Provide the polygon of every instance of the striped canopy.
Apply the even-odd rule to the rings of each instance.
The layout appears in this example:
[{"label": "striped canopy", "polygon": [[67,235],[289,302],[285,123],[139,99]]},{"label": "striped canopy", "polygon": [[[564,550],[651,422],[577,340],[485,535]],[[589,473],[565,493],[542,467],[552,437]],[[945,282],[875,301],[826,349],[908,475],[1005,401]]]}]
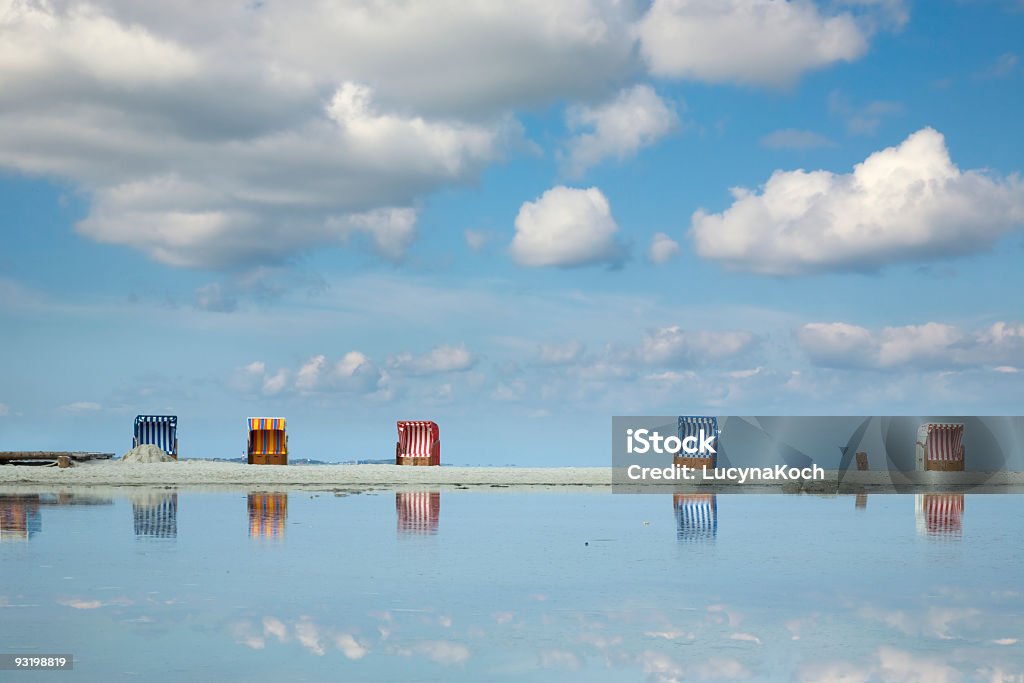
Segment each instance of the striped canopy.
[{"label": "striped canopy", "polygon": [[276,418],[260,417],[251,417],[247,419],[249,431],[265,430],[282,431],[286,430],[286,422],[285,418],[275,417]]},{"label": "striped canopy", "polygon": [[433,444],[439,440],[439,429],[437,424],[432,421],[405,420],[397,422],[399,449],[400,454],[404,457],[430,457]]},{"label": "striped canopy", "polygon": [[929,423],[921,427],[927,427],[924,441],[926,458],[930,461],[958,461],[963,459],[963,449],[962,445],[965,426],[961,423]]},{"label": "striped canopy", "polygon": [[133,447],[148,444],[157,446],[172,456],[177,456],[177,416],[159,415],[139,415],[135,417]]},{"label": "striped canopy", "polygon": [[[713,446],[717,451],[718,445],[718,428],[717,417],[709,416],[679,416],[678,421],[678,426],[677,435],[680,440],[693,436],[699,440],[701,430],[703,430],[706,437],[710,435],[715,435]],[[710,453],[705,457],[711,457]]]}]

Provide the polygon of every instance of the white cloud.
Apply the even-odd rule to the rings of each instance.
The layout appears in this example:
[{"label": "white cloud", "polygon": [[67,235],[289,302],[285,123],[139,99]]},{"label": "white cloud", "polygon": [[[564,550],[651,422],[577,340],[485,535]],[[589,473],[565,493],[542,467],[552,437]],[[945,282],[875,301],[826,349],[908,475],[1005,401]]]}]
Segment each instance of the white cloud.
[{"label": "white cloud", "polygon": [[386,396],[388,388],[388,375],[374,364],[369,358],[359,351],[349,351],[334,362],[323,354],[318,354],[311,357],[296,369],[284,367],[272,371],[263,361],[256,361],[237,369],[232,376],[231,385],[238,392],[248,394],[259,391],[268,397],[294,391],[300,394],[310,394],[323,393],[373,395]]},{"label": "white cloud", "polygon": [[275,637],[278,641],[283,643],[288,641],[288,637],[287,626],[280,620],[274,617],[268,616],[262,619],[263,632],[264,636],[270,636]]},{"label": "white cloud", "polygon": [[608,200],[598,188],[580,189],[557,186],[548,190],[538,200],[522,204],[515,221],[516,234],[510,246],[510,252],[514,260],[522,266],[535,267],[557,266],[567,267],[597,264],[619,265],[625,256],[623,246],[616,241],[618,226],[612,215]]},{"label": "white cloud", "polygon": [[783,0],[656,0],[637,27],[642,53],[653,75],[711,82],[729,82],[775,86],[789,85],[806,72],[840,62],[849,62],[863,55],[867,49],[867,32],[850,13],[822,16],[815,3]]},{"label": "white cloud", "polygon": [[357,641],[351,634],[343,633],[335,636],[334,639],[335,644],[345,657],[351,660],[358,660],[363,658],[367,654],[368,649]]},{"label": "white cloud", "polygon": [[0,168],[63,180],[84,191],[92,206],[77,230],[91,239],[133,247],[166,264],[203,267],[279,261],[296,252],[343,242],[356,233],[366,233],[373,247],[390,260],[402,255],[414,235],[415,205],[423,195],[448,184],[470,181],[521,139],[521,129],[507,114],[517,105],[565,95],[596,95],[633,68],[627,16],[612,4],[572,3],[555,10],[540,2],[511,7],[384,7],[310,2],[224,5],[214,9],[193,2],[151,8],[119,0],[90,3],[62,0],[51,3],[4,2],[0,31]]},{"label": "white cloud", "polygon": [[290,373],[286,368],[281,368],[275,372],[264,377],[262,383],[261,388],[263,395],[272,396],[278,394],[285,390],[290,380]]},{"label": "white cloud", "polygon": [[416,211],[408,208],[402,209],[388,208],[340,217],[328,218],[328,226],[337,230],[342,240],[346,242],[354,235],[364,235],[369,238],[375,251],[388,259],[395,260],[401,258],[415,238]]},{"label": "white cloud", "polygon": [[597,106],[571,106],[566,113],[568,128],[577,134],[567,142],[567,167],[570,174],[576,176],[582,175],[587,169],[609,158],[622,160],[653,144],[673,130],[678,124],[678,117],[673,107],[660,98],[650,85],[635,85],[618,93],[614,99]]},{"label": "white cloud", "polygon": [[648,261],[654,264],[659,265],[666,263],[676,257],[680,249],[679,244],[668,235],[662,232],[657,232],[653,236],[647,252]]},{"label": "white cloud", "polygon": [[572,363],[580,359],[585,349],[584,343],[577,339],[572,339],[562,343],[542,344],[538,351],[538,358],[539,362],[545,365],[564,365]]},{"label": "white cloud", "polygon": [[1024,362],[1024,324],[998,322],[984,329],[968,332],[956,327],[935,322],[898,327],[888,327],[875,331],[859,326],[841,322],[804,324],[796,333],[798,344],[815,364],[830,367],[880,369],[906,366],[940,368],[950,368],[1008,363],[995,368],[1013,367],[1013,363]]},{"label": "white cloud", "polygon": [[813,131],[794,129],[780,129],[767,134],[760,139],[760,143],[764,146],[771,149],[787,149],[804,150],[825,147],[834,147],[835,143],[824,136]]},{"label": "white cloud", "polygon": [[450,641],[436,640],[438,641],[423,641],[416,643],[413,649],[416,653],[424,656],[436,663],[447,666],[464,664],[471,656],[470,650],[464,645]]},{"label": "white cloud", "polygon": [[304,617],[295,625],[295,634],[298,641],[303,647],[312,653],[321,656],[325,654],[325,650],[321,638],[320,631],[316,624],[308,618]]},{"label": "white cloud", "polygon": [[808,664],[801,666],[797,673],[797,680],[801,683],[867,683],[871,677],[870,669],[857,666],[848,662],[831,662],[827,663],[820,663]]},{"label": "white cloud", "polygon": [[102,406],[98,403],[85,401],[80,401],[63,405],[59,408],[63,411],[73,413],[78,413],[93,412],[101,410]]},{"label": "white cloud", "polygon": [[751,332],[741,331],[686,330],[678,326],[669,326],[652,330],[645,335],[640,353],[640,357],[645,363],[663,365],[680,363],[695,364],[710,360],[717,360],[735,356],[750,349],[756,343],[756,338]]},{"label": "white cloud", "polygon": [[795,275],[826,270],[874,269],[893,263],[959,255],[988,248],[998,239],[1024,222],[1024,183],[1017,175],[1001,179],[976,170],[961,171],[951,161],[942,135],[929,127],[913,134],[899,145],[874,153],[847,175],[823,171],[775,171],[760,193],[741,188],[733,188],[734,204],[721,213],[694,212],[691,231],[699,256],[723,262],[727,267],[770,275]]},{"label": "white cloud", "polygon": [[910,653],[888,646],[884,646],[878,649],[877,655],[879,660],[879,672],[881,679],[887,683],[956,683],[963,679],[961,675],[957,670],[930,657],[926,658],[916,657]]},{"label": "white cloud", "polygon": [[388,360],[388,366],[400,372],[417,375],[429,375],[443,373],[464,371],[473,367],[477,361],[474,355],[463,345],[454,346],[448,345],[443,345],[434,348],[422,355],[416,356],[408,352],[394,356]]}]

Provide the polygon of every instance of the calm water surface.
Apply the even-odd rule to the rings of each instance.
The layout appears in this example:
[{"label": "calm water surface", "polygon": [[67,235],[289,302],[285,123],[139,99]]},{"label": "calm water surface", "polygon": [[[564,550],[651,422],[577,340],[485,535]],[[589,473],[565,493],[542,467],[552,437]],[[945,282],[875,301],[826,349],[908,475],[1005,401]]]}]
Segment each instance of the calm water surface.
[{"label": "calm water surface", "polygon": [[346,495],[268,491],[221,494],[153,490],[109,498],[53,493],[0,495],[0,653],[73,653],[74,671],[0,673],[2,680],[63,681],[144,680],[149,681],[212,680],[479,681],[490,680],[671,681],[698,680],[805,681],[1024,681],[1024,495],[684,496],[462,491],[393,491]]}]

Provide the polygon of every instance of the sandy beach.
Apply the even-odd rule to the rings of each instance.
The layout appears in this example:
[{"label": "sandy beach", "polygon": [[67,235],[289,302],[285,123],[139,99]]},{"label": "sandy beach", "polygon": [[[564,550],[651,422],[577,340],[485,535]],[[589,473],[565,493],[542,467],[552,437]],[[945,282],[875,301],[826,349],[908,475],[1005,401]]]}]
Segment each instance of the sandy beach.
[{"label": "sandy beach", "polygon": [[[48,486],[158,486],[195,489],[272,487],[301,489],[366,488],[392,488],[418,486],[494,489],[508,487],[522,487],[612,490],[613,471],[608,467],[520,468],[512,467],[404,467],[393,465],[325,465],[255,466],[232,462],[193,460],[163,463],[124,463],[114,460],[82,463],[70,468],[15,466],[0,467],[0,488],[11,488],[23,485]],[[889,472],[827,471],[822,481],[759,482],[755,484],[698,480],[682,484],[636,487],[637,492],[665,492],[695,490],[739,493],[768,492],[810,493],[963,490],[986,492],[1024,492],[1024,473],[1016,472]]]}]

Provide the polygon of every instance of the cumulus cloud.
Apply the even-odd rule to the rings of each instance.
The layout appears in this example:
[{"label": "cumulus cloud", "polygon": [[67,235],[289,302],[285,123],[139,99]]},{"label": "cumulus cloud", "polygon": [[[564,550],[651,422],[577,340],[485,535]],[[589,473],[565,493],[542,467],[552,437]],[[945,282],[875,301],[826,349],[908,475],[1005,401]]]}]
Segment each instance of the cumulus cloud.
[{"label": "cumulus cloud", "polygon": [[951,160],[942,135],[929,127],[914,133],[899,145],[872,154],[849,174],[837,174],[827,171],[775,171],[760,192],[739,188],[732,189],[734,203],[722,213],[694,212],[690,233],[699,255],[736,269],[769,275],[795,275],[827,270],[877,269],[888,264],[954,256],[986,249],[1001,237],[1024,222],[1024,182],[1017,176],[1001,178],[976,170],[961,171]]},{"label": "cumulus cloud", "polygon": [[645,363],[657,365],[684,364],[693,364],[733,357],[752,348],[757,341],[753,333],[746,331],[727,331],[687,330],[677,326],[668,326],[649,331],[644,337],[640,351],[640,357]]},{"label": "cumulus cloud", "polygon": [[647,251],[647,257],[648,261],[654,264],[659,265],[666,263],[676,257],[680,249],[679,244],[668,235],[662,232],[658,232],[653,236]]},{"label": "cumulus cloud", "polygon": [[296,390],[303,393],[326,392],[368,393],[383,388],[386,383],[386,376],[369,358],[359,351],[349,351],[338,360],[331,362],[322,354],[311,357],[297,371],[294,384]]},{"label": "cumulus cloud", "polygon": [[968,332],[954,326],[935,322],[873,330],[844,322],[808,323],[796,331],[797,343],[815,364],[828,367],[868,369],[883,369],[903,366],[933,368],[950,368],[999,364],[997,368],[1024,362],[1024,324],[1014,324],[1000,321],[984,329]]},{"label": "cumulus cloud", "polygon": [[374,364],[369,358],[359,351],[349,351],[335,361],[322,354],[312,356],[297,368],[282,367],[275,370],[270,368],[262,361],[255,361],[235,370],[230,383],[235,390],[245,394],[259,393],[270,396],[292,392],[303,394],[328,393],[369,395],[376,394],[382,396],[387,395],[389,375]]},{"label": "cumulus cloud", "polygon": [[622,160],[653,144],[666,135],[678,124],[678,117],[673,107],[667,103],[648,85],[637,85],[621,91],[613,100],[597,106],[574,106],[567,110],[567,123],[570,130],[576,133],[567,143],[567,170],[574,176],[582,175],[587,169],[609,158]]},{"label": "cumulus cloud", "polygon": [[351,634],[343,633],[335,635],[334,640],[335,644],[345,657],[351,660],[358,660],[364,657],[367,653],[368,649],[357,641]]},{"label": "cumulus cloud", "polygon": [[[399,257],[414,237],[415,205],[424,194],[450,184],[472,180],[520,139],[520,128],[508,115],[511,105],[574,93],[582,95],[604,92],[609,74],[631,72],[631,47],[625,26],[628,19],[618,8],[581,2],[556,12],[541,2],[514,8],[395,6],[371,11],[357,3],[325,5],[313,2],[244,4],[214,8],[185,4],[156,8],[116,0],[94,3],[61,0],[51,3],[5,2],[0,26],[0,167],[38,176],[55,177],[80,187],[91,200],[89,213],[78,226],[79,233],[98,241],[131,246],[168,265],[215,267],[240,263],[273,263],[305,249],[341,243],[360,233],[387,259]],[[581,69],[588,59],[612,71]],[[484,42],[450,39],[455,35],[475,35]]]},{"label": "cumulus cloud", "polygon": [[868,32],[849,11],[829,17],[822,14],[815,3],[783,0],[656,0],[637,26],[641,52],[652,74],[663,77],[683,78],[709,82],[727,82],[773,86],[788,86],[806,72],[840,62],[852,61],[867,52]]},{"label": "cumulus cloud", "polygon": [[306,617],[303,618],[295,624],[295,636],[300,645],[315,655],[321,656],[325,654],[325,650],[322,641],[319,627],[313,621]]},{"label": "cumulus cloud", "polygon": [[619,228],[612,215],[609,201],[598,188],[579,189],[562,186],[557,186],[548,190],[537,200],[522,205],[515,220],[516,233],[510,246],[511,257],[520,265],[530,267],[569,267],[597,264],[620,265],[625,257],[625,249],[616,239]]},{"label": "cumulus cloud", "polygon": [[448,345],[443,345],[434,348],[424,354],[416,356],[408,352],[394,356],[388,360],[388,367],[400,372],[416,375],[428,375],[464,371],[473,367],[477,361],[476,357],[463,345],[454,346]]},{"label": "cumulus cloud", "polygon": [[962,675],[955,669],[933,658],[917,657],[910,653],[888,646],[884,646],[878,649],[877,655],[879,662],[879,674],[884,683],[957,683],[963,679]]}]

